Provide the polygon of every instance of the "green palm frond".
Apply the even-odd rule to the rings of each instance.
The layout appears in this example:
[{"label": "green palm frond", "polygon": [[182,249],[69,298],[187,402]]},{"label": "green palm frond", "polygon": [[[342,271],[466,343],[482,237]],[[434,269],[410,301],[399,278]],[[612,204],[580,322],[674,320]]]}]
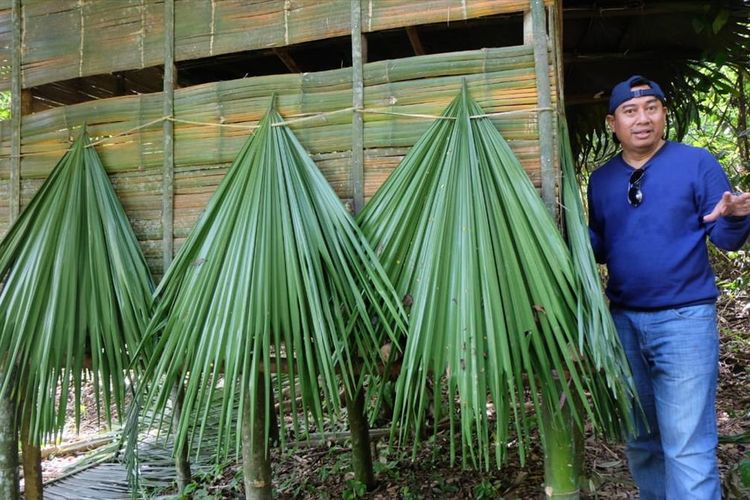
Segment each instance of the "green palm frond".
[{"label": "green palm frond", "polygon": [[[275,111],[271,109],[239,154],[156,291],[158,303],[149,330],[149,336],[159,336],[147,377],[160,385],[150,392],[146,407],[164,408],[174,383],[186,381],[184,409],[178,427],[177,443],[206,425],[206,413],[191,419],[197,407],[207,409],[216,403],[223,409],[218,429],[224,451],[229,449],[228,428],[235,425],[239,440],[241,420],[235,413],[245,397],[255,401],[256,386],[264,384],[265,408],[252,407],[253,420],[262,410],[268,423],[273,384],[279,392],[286,376],[299,384],[290,383],[291,414],[298,433],[296,414],[304,411],[306,422],[322,425],[324,415],[338,412],[340,384],[351,394],[363,384],[360,374],[375,372],[383,333],[395,338],[405,327],[405,316],[394,290],[364,237],[308,154]],[[225,386],[222,398],[216,398],[215,387],[223,379]],[[273,383],[273,370],[285,375]],[[294,402],[301,396],[301,408]]]},{"label": "green palm frond", "polygon": [[586,343],[590,348],[590,353],[596,367],[606,367],[604,373],[609,379],[610,385],[615,386],[616,382],[610,378],[631,380],[630,370],[605,299],[598,270],[591,245],[576,175],[567,124],[561,118],[560,123],[560,162],[562,166],[562,185],[563,211],[565,222],[565,233],[573,262],[573,268],[578,278],[578,337],[581,349]]},{"label": "green palm frond", "polygon": [[153,284],[137,240],[101,163],[83,131],[70,150],[64,155],[28,206],[0,244],[0,275],[5,279],[0,301],[0,346],[2,369],[14,374],[16,380],[11,387],[11,376],[3,382],[2,391],[13,391],[23,402],[23,412],[31,412],[31,440],[37,443],[56,434],[64,425],[69,389],[75,391],[75,422],[79,423],[81,383],[86,373],[92,373],[98,408],[103,406],[106,419],[111,422],[110,406],[114,403],[120,415],[125,397],[126,378],[133,352],[141,339],[149,318]]},{"label": "green palm frond", "polygon": [[[598,427],[614,431],[629,408],[624,386],[601,377],[589,344],[578,337],[576,279],[567,247],[521,165],[495,127],[463,90],[409,153],[357,218],[399,293],[413,297],[408,333],[397,390],[394,425],[400,425],[400,437],[419,439],[427,408],[432,402],[435,423],[448,416],[452,433],[460,432],[455,441],[461,443],[463,464],[489,468],[492,449],[497,466],[502,461],[512,416],[522,457],[532,422],[539,423],[541,403],[554,408],[575,396]],[[611,397],[590,402],[586,395],[612,392]],[[535,417],[526,416],[527,397],[531,399]],[[436,384],[433,403],[428,381],[431,377]],[[488,414],[493,406],[498,416],[493,424]],[[581,425],[582,415],[574,410],[576,420]],[[455,459],[455,445],[450,452]]]}]

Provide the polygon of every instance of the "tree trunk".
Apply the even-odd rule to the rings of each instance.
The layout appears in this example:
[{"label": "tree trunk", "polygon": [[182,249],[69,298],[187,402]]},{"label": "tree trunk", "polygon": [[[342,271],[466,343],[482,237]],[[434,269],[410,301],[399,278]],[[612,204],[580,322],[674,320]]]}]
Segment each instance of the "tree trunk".
[{"label": "tree trunk", "polygon": [[[177,486],[179,492],[183,492],[188,485],[192,482],[191,467],[190,468],[188,438],[186,433],[184,441],[182,444],[180,453],[175,458],[175,462]],[[184,385],[180,382],[172,389],[173,411],[173,421],[175,425],[180,420],[182,412],[184,400]],[[178,443],[175,443],[176,448]]]},{"label": "tree trunk", "polygon": [[272,496],[271,468],[269,451],[265,434],[266,407],[265,396],[265,387],[263,379],[259,377],[255,390],[255,401],[256,413],[253,421],[251,414],[252,401],[249,397],[245,398],[243,406],[242,425],[242,441],[243,469],[245,496],[246,500],[270,500]]},{"label": "tree trunk", "polygon": [[[740,133],[738,141],[740,156],[743,168],[750,170],[750,129],[748,129],[747,106],[748,108],[746,88],[747,80],[746,81],[747,71],[741,67],[738,70],[738,129]],[[748,187],[742,186],[746,189]]]},{"label": "tree trunk", "polygon": [[[574,420],[570,400],[566,400],[563,404],[553,408],[544,403],[542,410],[542,420],[544,437],[545,485],[545,498],[551,498],[559,500],[578,500],[580,496],[580,480],[583,470],[584,448],[584,440],[583,431]],[[555,416],[555,410],[560,413]]]},{"label": "tree trunk", "polygon": [[373,469],[370,447],[369,427],[365,413],[365,399],[363,390],[359,390],[352,399],[347,398],[347,412],[352,438],[352,463],[354,471],[355,480],[360,482],[366,486],[368,490],[372,490],[376,484]]},{"label": "tree trunk", "polygon": [[24,500],[41,500],[43,497],[43,488],[41,468],[41,449],[40,445],[31,443],[30,427],[31,423],[31,412],[27,410],[22,418],[21,431],[21,442],[23,462],[24,482]]},{"label": "tree trunk", "polygon": [[[0,499],[17,500],[19,489],[18,462],[18,438],[15,417],[16,408],[11,397],[4,397],[0,399]],[[0,384],[4,378],[0,373]]]}]

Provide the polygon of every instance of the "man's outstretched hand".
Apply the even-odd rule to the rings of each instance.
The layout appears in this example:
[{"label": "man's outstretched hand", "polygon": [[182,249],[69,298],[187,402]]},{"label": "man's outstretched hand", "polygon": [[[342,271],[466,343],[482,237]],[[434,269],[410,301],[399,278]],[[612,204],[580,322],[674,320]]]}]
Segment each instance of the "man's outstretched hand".
[{"label": "man's outstretched hand", "polygon": [[720,200],[711,212],[703,217],[703,222],[712,222],[723,216],[745,216],[750,214],[750,193],[743,193],[736,195],[729,192],[725,192]]}]

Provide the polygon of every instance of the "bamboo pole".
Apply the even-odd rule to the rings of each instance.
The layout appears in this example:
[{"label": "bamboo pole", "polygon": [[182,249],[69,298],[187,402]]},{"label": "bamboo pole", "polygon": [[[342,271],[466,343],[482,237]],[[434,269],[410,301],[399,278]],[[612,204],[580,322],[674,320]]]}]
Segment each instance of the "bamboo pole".
[{"label": "bamboo pole", "polygon": [[21,133],[22,115],[21,104],[22,82],[22,50],[21,43],[22,37],[21,0],[14,0],[12,8],[12,17],[13,33],[11,53],[11,130],[11,143],[10,180],[9,191],[9,216],[11,225],[17,218],[20,211],[20,193]]},{"label": "bamboo pole", "polygon": [[[363,59],[363,37],[361,27],[361,5],[360,0],[351,0],[351,34],[352,56],[352,105],[355,110],[361,110],[364,106]],[[352,116],[352,135],[351,172],[353,200],[353,213],[358,213],[364,205],[364,193],[363,189],[364,183],[364,128],[363,117],[361,113],[355,112]]]},{"label": "bamboo pole", "polygon": [[551,108],[551,84],[549,76],[548,38],[547,34],[544,2],[540,0],[531,0],[531,12],[533,28],[533,43],[535,63],[535,73],[538,97],[539,117],[539,143],[541,170],[542,198],[547,208],[557,221],[556,184],[556,178],[553,166],[553,139],[554,135],[553,118],[553,112]]},{"label": "bamboo pole", "polygon": [[[164,120],[163,125],[163,156],[162,203],[162,230],[163,272],[164,274],[171,263],[173,255],[173,223],[174,195],[174,123],[170,120]],[[175,79],[174,52],[174,0],[165,0],[164,5],[164,70],[163,93],[163,116],[172,117],[174,113],[174,87]]]}]

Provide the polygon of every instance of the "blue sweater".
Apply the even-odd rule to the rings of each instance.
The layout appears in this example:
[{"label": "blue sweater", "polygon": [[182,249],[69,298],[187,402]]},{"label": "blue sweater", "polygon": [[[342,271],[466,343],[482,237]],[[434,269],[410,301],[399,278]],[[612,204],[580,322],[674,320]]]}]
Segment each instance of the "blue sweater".
[{"label": "blue sweater", "polygon": [[597,262],[607,264],[609,277],[606,291],[612,306],[635,309],[652,310],[715,302],[718,293],[714,275],[709,263],[706,236],[720,249],[735,250],[741,247],[750,232],[750,217],[721,217],[713,223],[703,223],[702,216],[710,213],[725,191],[731,191],[728,179],[718,162],[706,150],[668,141],[643,167],[645,171],[640,184],[644,199],[638,207],[632,207],[627,200],[629,178],[634,170],[618,154],[591,174],[588,191],[590,236]]}]

